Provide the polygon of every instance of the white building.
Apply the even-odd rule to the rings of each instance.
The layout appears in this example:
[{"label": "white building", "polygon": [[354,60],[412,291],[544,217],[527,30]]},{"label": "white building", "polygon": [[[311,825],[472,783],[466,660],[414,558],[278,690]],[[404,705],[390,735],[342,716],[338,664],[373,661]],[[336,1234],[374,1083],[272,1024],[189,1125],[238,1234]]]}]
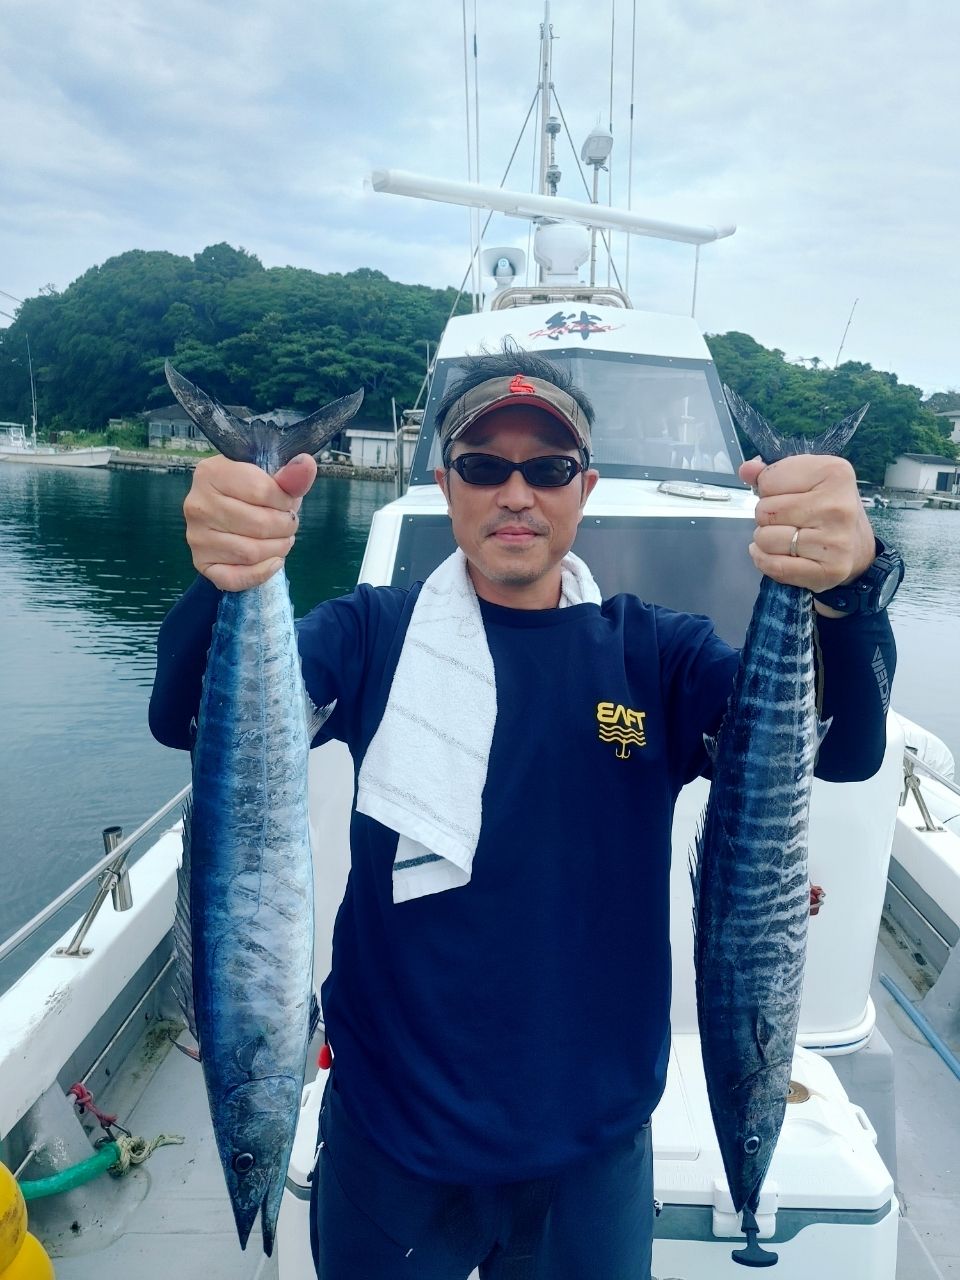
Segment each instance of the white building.
[{"label": "white building", "polygon": [[950,422],[952,428],[950,438],[954,443],[960,443],[960,409],[954,409],[940,412],[937,415],[944,418]]},{"label": "white building", "polygon": [[[395,436],[391,428],[383,430],[370,427],[346,428],[345,434],[348,444],[352,465],[359,467],[395,469],[397,456]],[[407,475],[411,466],[417,435],[417,428],[409,429],[405,422],[403,429],[403,452],[404,471]]]},{"label": "white building", "polygon": [[943,494],[957,494],[960,483],[960,462],[938,455],[924,454],[903,454],[886,467],[884,483],[886,489],[904,491],[912,493]]}]

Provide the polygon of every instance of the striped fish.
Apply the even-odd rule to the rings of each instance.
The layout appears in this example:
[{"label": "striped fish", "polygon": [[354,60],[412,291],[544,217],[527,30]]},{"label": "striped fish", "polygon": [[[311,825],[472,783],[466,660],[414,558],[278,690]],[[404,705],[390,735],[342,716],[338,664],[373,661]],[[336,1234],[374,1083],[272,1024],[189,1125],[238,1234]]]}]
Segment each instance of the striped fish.
[{"label": "striped fish", "polygon": [[[816,752],[829,725],[820,723],[816,709],[811,591],[762,578],[727,711],[717,738],[705,743],[713,759],[711,791],[691,859],[698,1020],[708,1096],[729,1189],[747,1239],[747,1247],[733,1252],[734,1260],[750,1266],[771,1266],[779,1256],[758,1246],[755,1211],[784,1118],[800,1010],[810,898],[807,864],[808,811]],[[795,453],[838,454],[855,432],[867,405],[818,438],[782,438],[728,387],[724,388],[731,411],[767,464]]]},{"label": "striped fish", "polygon": [[[286,576],[281,570],[260,587],[222,595],[207,662],[192,759],[193,801],[186,812],[175,931],[183,1012],[198,1043],[216,1141],[241,1245],[245,1249],[256,1215],[261,1213],[264,1252],[270,1256],[300,1107],[313,1001],[313,880],[307,809],[308,744],[332,708],[313,709],[304,690]],[[228,458],[255,463],[272,474],[298,453],[317,453],[359,406],[362,391],[338,401],[286,429],[266,420],[239,421],[176,372],[167,362],[166,375],[177,400],[208,439]]]}]

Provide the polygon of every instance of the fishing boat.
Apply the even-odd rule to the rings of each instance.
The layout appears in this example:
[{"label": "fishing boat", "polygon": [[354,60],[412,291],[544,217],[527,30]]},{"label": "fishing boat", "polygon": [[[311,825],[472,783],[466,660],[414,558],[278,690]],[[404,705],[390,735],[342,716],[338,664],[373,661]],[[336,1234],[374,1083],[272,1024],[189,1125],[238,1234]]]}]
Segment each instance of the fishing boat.
[{"label": "fishing boat", "polygon": [[106,467],[117,450],[109,446],[92,446],[67,449],[54,446],[37,444],[35,433],[29,438],[23,424],[3,421],[0,425],[0,462],[21,463],[36,465],[67,467]]},{"label": "fishing boat", "polygon": [[[960,1193],[954,1155],[960,1131],[960,1066],[955,1055],[960,979],[960,801],[948,751],[921,728],[890,714],[883,762],[875,777],[857,784],[814,786],[810,836],[811,877],[827,894],[812,928],[788,1115],[759,1206],[761,1241],[775,1243],[781,1279],[939,1280],[960,1251]],[[313,1274],[308,1241],[308,1194],[324,1075],[313,1047],[273,1258],[239,1248],[214,1142],[200,1069],[172,1046],[183,1027],[173,988],[172,933],[184,790],[129,836],[108,828],[102,859],[0,948],[0,961],[39,934],[65,902],[95,891],[76,926],[47,946],[0,999],[0,1136],[3,1159],[28,1189],[31,1227],[55,1257],[59,1280],[204,1274],[208,1278],[299,1280]],[[576,545],[606,595],[625,590],[674,608],[708,614],[731,644],[741,642],[759,584],[748,555],[756,497],[736,477],[741,455],[714,363],[694,319],[638,309],[622,287],[596,285],[591,242],[613,228],[703,246],[734,229],[656,222],[635,213],[559,198],[552,181],[551,30],[548,3],[541,33],[542,190],[531,195],[383,170],[371,176],[374,191],[512,211],[535,221],[535,281],[527,284],[524,252],[509,243],[480,251],[482,306],[448,321],[432,363],[407,488],[373,517],[360,581],[405,586],[425,577],[454,547],[444,502],[433,480],[435,411],[462,355],[512,339],[566,364],[597,406],[594,459],[602,477],[590,499]],[[667,1088],[653,1121],[656,1198],[654,1275],[696,1280],[741,1274],[729,1255],[743,1240],[726,1187],[706,1094],[697,1027],[687,854],[708,791],[702,779],[683,790],[676,809],[671,895],[673,970],[672,1041]],[[331,742],[310,754],[310,805],[317,896],[316,985],[328,970],[333,924],[347,876],[354,768],[345,746]],[[148,1143],[167,1135],[145,1163],[120,1178],[81,1179],[97,1137],[120,1136],[118,1122]],[[52,1178],[53,1194],[33,1197],[29,1183]]]},{"label": "fishing boat", "polygon": [[887,506],[891,509],[898,509],[917,510],[921,509],[927,505],[928,498],[922,495],[914,496],[892,493],[887,499]]}]

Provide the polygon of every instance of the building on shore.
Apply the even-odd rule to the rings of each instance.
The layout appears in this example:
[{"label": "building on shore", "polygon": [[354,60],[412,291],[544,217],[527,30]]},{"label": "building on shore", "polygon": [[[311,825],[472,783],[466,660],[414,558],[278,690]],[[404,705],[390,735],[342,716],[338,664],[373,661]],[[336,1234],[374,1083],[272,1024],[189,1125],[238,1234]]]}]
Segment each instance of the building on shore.
[{"label": "building on shore", "polygon": [[960,461],[934,454],[902,454],[885,470],[884,488],[889,491],[934,495],[957,495],[960,490]]},{"label": "building on shore", "polygon": [[[150,448],[173,448],[187,450],[209,450],[211,445],[178,404],[174,403],[149,411],[147,415],[148,433],[148,444]],[[248,418],[255,416],[247,406],[227,405],[226,409],[237,418]]]}]

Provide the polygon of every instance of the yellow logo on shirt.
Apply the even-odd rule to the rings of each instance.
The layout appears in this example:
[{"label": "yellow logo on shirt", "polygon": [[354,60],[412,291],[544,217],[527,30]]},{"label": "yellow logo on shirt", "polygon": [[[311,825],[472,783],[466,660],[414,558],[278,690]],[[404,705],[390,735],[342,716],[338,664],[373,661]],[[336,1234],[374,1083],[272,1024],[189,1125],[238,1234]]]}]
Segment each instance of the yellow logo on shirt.
[{"label": "yellow logo on shirt", "polygon": [[629,759],[631,746],[645,747],[646,742],[644,723],[646,712],[610,702],[599,702],[597,706],[596,716],[599,726],[599,739],[606,743],[613,742],[617,744],[616,755],[618,759]]}]

